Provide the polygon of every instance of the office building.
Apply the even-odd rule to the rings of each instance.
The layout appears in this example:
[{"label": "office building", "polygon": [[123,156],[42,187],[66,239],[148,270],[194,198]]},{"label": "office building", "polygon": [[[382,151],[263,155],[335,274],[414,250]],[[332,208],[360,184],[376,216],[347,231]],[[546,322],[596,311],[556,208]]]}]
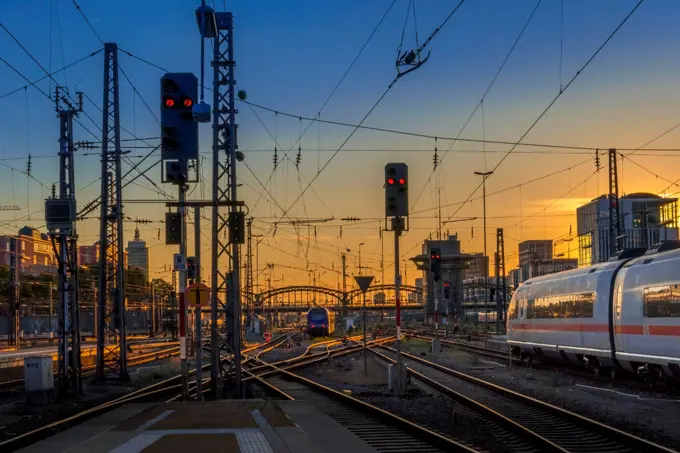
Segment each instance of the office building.
[{"label": "office building", "polygon": [[464,271],[464,280],[479,279],[483,279],[489,275],[485,275],[485,269],[488,273],[489,263],[489,257],[482,254],[484,253],[477,253],[469,255],[468,266]]},{"label": "office building", "polygon": [[537,261],[547,261],[553,259],[553,241],[549,239],[547,240],[527,240],[519,243],[519,265],[520,267],[531,264]]},{"label": "office building", "polygon": [[607,261],[615,249],[641,248],[648,248],[662,241],[678,239],[677,208],[677,198],[663,198],[657,195],[649,193],[634,193],[621,197],[618,201],[621,224],[621,235],[612,242],[609,218],[609,203],[607,195],[603,195],[582,206],[577,209],[577,228],[579,256],[578,261],[578,266],[586,266]]},{"label": "office building", "polygon": [[141,270],[143,273],[146,281],[148,281],[149,275],[149,250],[145,241],[140,238],[139,228],[136,228],[134,240],[128,242],[127,252],[128,254],[128,267]]}]

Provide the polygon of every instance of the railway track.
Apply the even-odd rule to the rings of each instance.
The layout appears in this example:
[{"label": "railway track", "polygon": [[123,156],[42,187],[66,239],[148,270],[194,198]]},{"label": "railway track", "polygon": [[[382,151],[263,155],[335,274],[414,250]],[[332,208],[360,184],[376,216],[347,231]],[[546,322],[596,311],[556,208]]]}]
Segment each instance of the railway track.
[{"label": "railway track", "polygon": [[[128,366],[137,366],[174,356],[179,354],[179,346],[174,346],[172,347],[135,355],[130,357],[128,361]],[[24,388],[24,379],[17,379],[8,381],[0,382],[0,393],[4,393],[20,391]],[[93,364],[92,366],[83,367],[82,377],[88,377],[93,376],[96,368]]]},{"label": "railway track", "polygon": [[[484,346],[472,344],[466,342],[446,339],[444,338],[438,338],[440,342],[443,346],[451,347],[482,356],[499,360],[507,361],[510,357],[509,354],[501,351],[484,347]],[[428,334],[424,335],[419,333],[409,333],[404,336],[431,341],[436,338]],[[519,362],[518,358],[512,357],[513,362]]]},{"label": "railway track", "polygon": [[[495,432],[497,442],[503,445],[513,445],[512,451],[543,451],[588,453],[597,452],[615,453],[636,452],[655,452],[672,453],[673,450],[564,409],[503,387],[407,353],[401,353],[410,375],[440,392],[450,397],[478,416],[502,428]],[[394,350],[386,346],[382,346],[390,355],[375,353],[386,360],[393,362]]]},{"label": "railway track", "polygon": [[[28,446],[78,424],[128,403],[148,401],[174,401],[182,397],[176,392],[181,392],[181,376],[177,375],[145,387],[118,398],[111,400],[35,429],[21,434],[0,443],[0,451],[9,453]],[[261,348],[270,347],[287,335],[283,335],[273,339],[269,342],[260,344],[244,350],[244,353],[255,351]],[[190,392],[195,392],[195,384],[190,382]],[[205,384],[209,382],[209,378],[201,381]],[[164,399],[169,395],[174,395],[168,400]],[[196,370],[191,370],[190,375],[194,375]],[[209,364],[202,368],[209,369]]]},{"label": "railway track", "polygon": [[[420,453],[463,452],[470,453],[478,451],[467,445],[455,441],[437,432],[418,425],[360,400],[288,371],[289,367],[283,367],[259,361],[271,371],[257,375],[252,374],[251,378],[256,379],[270,392],[276,396],[286,400],[302,400],[310,403],[316,408],[336,421],[377,451],[384,453]],[[336,356],[361,350],[364,346],[359,345],[328,352],[328,356]],[[293,366],[303,366],[312,362],[308,360]]]}]

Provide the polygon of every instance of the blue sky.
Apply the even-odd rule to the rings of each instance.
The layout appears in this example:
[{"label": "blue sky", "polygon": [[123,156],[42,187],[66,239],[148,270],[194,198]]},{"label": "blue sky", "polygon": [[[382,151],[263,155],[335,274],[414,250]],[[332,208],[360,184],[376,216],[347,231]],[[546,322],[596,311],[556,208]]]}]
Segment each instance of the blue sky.
[{"label": "blue sky", "polygon": [[[603,147],[637,147],[677,123],[680,113],[680,93],[677,89],[680,3],[672,0],[647,0],[527,137],[527,141]],[[227,3],[235,18],[237,81],[252,102],[297,115],[314,116],[392,1],[310,1],[235,1]],[[398,82],[365,124],[443,136],[455,136],[478,101],[535,6],[536,0],[468,0],[429,45],[432,55],[426,65]],[[484,120],[479,111],[460,136],[513,141],[519,137],[635,5],[633,0],[564,0],[562,56],[560,60],[560,0],[543,0],[520,42],[484,103]],[[338,155],[289,214],[297,216],[379,218],[382,213],[382,168],[390,159],[409,162],[413,197],[420,192],[432,169],[433,141],[359,130],[345,148],[419,149],[426,152],[345,152]],[[57,122],[51,102],[32,87],[0,99],[0,163],[24,171],[28,154],[33,155],[33,173],[44,186],[0,165],[1,204],[19,204],[23,211],[6,214],[1,229],[7,233],[24,223],[41,225],[41,200],[56,177]],[[199,71],[199,39],[193,13],[197,0],[132,1],[78,0],[78,4],[102,39],[171,71]],[[0,20],[49,72],[103,47],[70,0],[8,0],[0,3]],[[380,28],[323,113],[321,118],[358,123],[396,74],[394,64],[409,0],[397,0]],[[281,205],[288,206],[332,153],[304,152],[300,173],[288,162],[272,174],[273,141],[248,106],[240,104],[238,117],[240,146],[246,153],[248,164],[263,183],[273,176],[269,190]],[[269,250],[270,260],[306,267],[308,262],[335,263],[338,256],[321,253],[366,242],[365,259],[379,259],[378,220],[369,225],[344,226],[343,238],[338,238],[338,221],[318,229],[316,238],[305,239],[306,231],[283,230],[270,244],[296,257]],[[528,187],[489,199],[489,210],[501,215],[517,215],[521,199],[523,216],[539,210],[588,176],[592,163]],[[489,193],[582,161],[588,156],[516,154],[506,160],[489,182]],[[439,175],[444,205],[465,199],[479,182],[471,172],[485,168],[483,153],[449,153]],[[102,53],[98,54],[54,77],[73,91],[80,89],[101,107]],[[121,76],[121,124],[140,137],[158,137],[158,123]],[[516,238],[553,237],[566,233],[573,218],[528,220],[520,232],[515,218],[489,220],[490,227],[507,227],[506,235]],[[160,71],[121,53],[120,64],[157,117]],[[416,0],[417,30],[421,43],[455,5],[454,1]],[[0,55],[32,81],[45,74],[4,31],[0,29]],[[304,149],[337,149],[351,129],[315,124],[301,141]],[[257,110],[262,121],[286,150],[298,139],[300,120]],[[416,209],[431,209],[413,222],[414,229],[404,239],[404,250],[412,249],[433,227],[434,187],[427,187]],[[622,177],[625,191],[663,189],[658,179],[627,166]],[[80,187],[97,179],[100,161],[94,150],[77,160],[77,182]],[[481,220],[455,225],[468,252],[481,249]],[[143,226],[143,234],[154,247],[155,264],[161,266],[174,250],[156,241],[158,224]],[[239,166],[243,198],[252,206],[262,189],[247,169]],[[159,220],[164,210],[161,205],[127,205],[127,216]],[[27,83],[0,61],[1,95]],[[643,161],[651,170],[674,180],[672,158],[648,158]],[[597,177],[565,198],[577,203],[598,193]],[[97,136],[101,113],[87,100],[85,110],[96,124],[81,115],[82,123]],[[265,199],[252,213],[263,221],[282,212]],[[486,166],[493,167],[508,146],[487,145]],[[127,198],[159,198],[154,192],[132,184],[125,194]],[[82,242],[94,242],[98,229],[95,222],[85,222],[80,229]],[[95,197],[98,183],[79,193],[80,207]],[[210,128],[201,126],[201,152],[210,152]],[[415,35],[412,17],[406,28],[405,47],[414,47]],[[461,208],[459,216],[480,215],[481,202]],[[679,134],[671,134],[653,145],[671,148]],[[93,136],[78,126],[75,140],[94,140]],[[482,150],[481,144],[459,143],[453,149]],[[306,257],[299,255],[309,242],[312,251]],[[53,90],[53,83],[40,82],[42,90]],[[211,67],[206,64],[206,84],[211,82]],[[287,279],[307,278],[291,271]],[[258,222],[255,229],[267,230],[269,226]],[[191,197],[209,196],[197,189]],[[144,154],[146,149],[133,149],[132,155]],[[604,175],[600,175],[599,190],[604,190]],[[450,144],[438,142],[440,153]],[[158,169],[149,174],[158,181]],[[127,225],[129,237],[135,224]],[[443,208],[448,217],[454,209]]]}]

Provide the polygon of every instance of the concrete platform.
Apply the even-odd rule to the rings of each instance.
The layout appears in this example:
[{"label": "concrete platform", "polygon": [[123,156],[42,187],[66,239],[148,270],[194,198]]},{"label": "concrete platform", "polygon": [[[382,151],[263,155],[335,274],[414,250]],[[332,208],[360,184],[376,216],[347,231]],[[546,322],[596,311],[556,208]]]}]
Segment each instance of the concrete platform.
[{"label": "concrete platform", "polygon": [[81,453],[100,452],[123,453],[198,453],[203,451],[235,453],[359,453],[376,453],[376,451],[335,421],[307,403],[300,401],[278,402],[267,402],[263,400],[231,400],[218,402],[152,403],[137,403],[126,405],[19,451],[25,453]]}]

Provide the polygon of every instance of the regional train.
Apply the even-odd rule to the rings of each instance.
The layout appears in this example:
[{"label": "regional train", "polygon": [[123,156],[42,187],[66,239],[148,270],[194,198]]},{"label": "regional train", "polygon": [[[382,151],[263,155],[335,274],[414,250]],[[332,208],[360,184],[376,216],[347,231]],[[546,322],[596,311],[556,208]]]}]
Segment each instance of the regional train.
[{"label": "regional train", "polygon": [[613,378],[620,369],[641,375],[656,377],[664,380],[680,378],[680,242],[666,241],[649,250],[633,249],[624,251],[605,262],[590,266],[529,279],[517,289],[510,303],[507,322],[508,344],[513,354],[522,358],[542,358],[574,362],[587,366],[598,374],[608,371]]},{"label": "regional train", "polygon": [[325,336],[331,335],[335,330],[335,313],[330,309],[323,307],[312,307],[307,314],[307,329],[310,337]]}]

